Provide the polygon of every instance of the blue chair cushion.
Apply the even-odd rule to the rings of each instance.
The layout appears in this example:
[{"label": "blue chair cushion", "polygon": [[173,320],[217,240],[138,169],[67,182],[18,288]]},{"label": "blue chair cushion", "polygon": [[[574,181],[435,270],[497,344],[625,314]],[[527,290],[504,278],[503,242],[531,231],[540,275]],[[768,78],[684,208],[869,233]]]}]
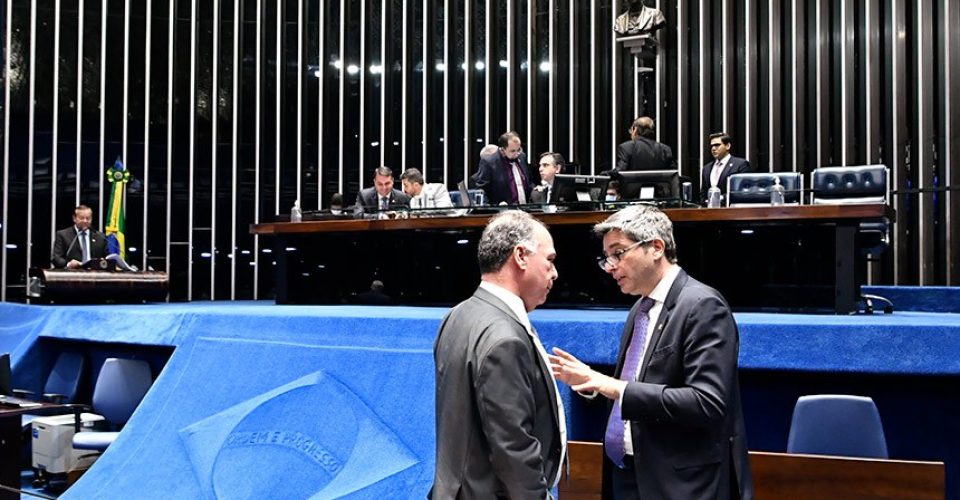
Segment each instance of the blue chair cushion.
[{"label": "blue chair cushion", "polygon": [[80,432],[73,435],[73,449],[99,451],[104,451],[116,438],[120,432]]}]

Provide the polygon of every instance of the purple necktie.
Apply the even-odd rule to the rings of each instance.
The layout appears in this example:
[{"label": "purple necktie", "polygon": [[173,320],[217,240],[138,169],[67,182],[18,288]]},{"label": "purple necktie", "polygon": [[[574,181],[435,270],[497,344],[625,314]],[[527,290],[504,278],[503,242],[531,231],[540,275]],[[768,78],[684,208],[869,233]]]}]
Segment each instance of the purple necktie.
[{"label": "purple necktie", "polygon": [[526,184],[525,176],[518,160],[514,161],[505,160],[512,199],[510,201],[511,204],[519,204],[520,202],[518,191],[517,182],[514,173],[514,167],[515,165],[520,175],[521,184],[525,186]]},{"label": "purple necktie", "polygon": [[[626,352],[619,380],[634,381],[638,373],[645,344],[649,319],[649,311],[655,303],[653,299],[646,297],[640,301],[635,318],[632,336]],[[622,418],[620,402],[615,399],[607,424],[605,435],[605,452],[612,462],[619,467],[623,467],[623,459],[625,455],[625,422]]]}]

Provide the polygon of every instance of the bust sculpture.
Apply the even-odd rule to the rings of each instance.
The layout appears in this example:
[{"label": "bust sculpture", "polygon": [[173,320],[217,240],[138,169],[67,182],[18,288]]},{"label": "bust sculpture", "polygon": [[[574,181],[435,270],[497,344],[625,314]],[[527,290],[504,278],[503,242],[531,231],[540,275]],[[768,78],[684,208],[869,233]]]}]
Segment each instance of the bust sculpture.
[{"label": "bust sculpture", "polygon": [[616,18],[614,25],[614,31],[622,36],[651,34],[662,27],[666,24],[666,20],[662,12],[658,9],[645,6],[641,0],[627,0],[627,10],[622,14]]}]

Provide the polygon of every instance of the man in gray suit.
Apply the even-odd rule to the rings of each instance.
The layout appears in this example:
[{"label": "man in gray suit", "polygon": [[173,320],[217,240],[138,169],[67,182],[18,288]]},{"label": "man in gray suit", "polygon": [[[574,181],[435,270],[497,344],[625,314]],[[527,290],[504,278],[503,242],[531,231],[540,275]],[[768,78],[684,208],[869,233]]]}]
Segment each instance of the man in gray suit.
[{"label": "man in gray suit", "polygon": [[546,353],[529,321],[528,313],[544,302],[558,274],[554,265],[556,254],[552,238],[545,226],[528,214],[518,211],[506,211],[492,218],[482,234],[477,251],[482,281],[473,296],[453,308],[442,322],[435,345],[436,383],[436,432],[437,450],[435,480],[429,497],[435,499],[544,499],[557,481],[565,442],[565,427],[556,385],[551,375]]},{"label": "man in gray suit", "polygon": [[609,399],[610,411],[604,441],[606,478],[615,499],[720,499],[753,497],[738,381],[739,331],[725,299],[715,290],[688,276],[678,265],[671,222],[662,211],[646,206],[634,206],[621,210],[593,228],[602,237],[604,254],[598,259],[601,268],[612,276],[623,293],[642,297],[629,313],[621,338],[614,378],[600,373],[557,347],[551,359],[555,376],[589,398],[600,394]]}]

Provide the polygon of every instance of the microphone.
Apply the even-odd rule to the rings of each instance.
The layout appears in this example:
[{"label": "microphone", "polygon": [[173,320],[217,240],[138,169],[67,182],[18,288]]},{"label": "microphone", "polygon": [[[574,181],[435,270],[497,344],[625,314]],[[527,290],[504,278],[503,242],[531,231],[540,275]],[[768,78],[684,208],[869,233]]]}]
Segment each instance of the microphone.
[{"label": "microphone", "polygon": [[78,237],[79,237],[79,232],[75,231],[74,236],[70,244],[67,249],[64,253],[64,258],[66,262],[69,262],[68,257],[67,257],[73,246],[76,242]]}]

